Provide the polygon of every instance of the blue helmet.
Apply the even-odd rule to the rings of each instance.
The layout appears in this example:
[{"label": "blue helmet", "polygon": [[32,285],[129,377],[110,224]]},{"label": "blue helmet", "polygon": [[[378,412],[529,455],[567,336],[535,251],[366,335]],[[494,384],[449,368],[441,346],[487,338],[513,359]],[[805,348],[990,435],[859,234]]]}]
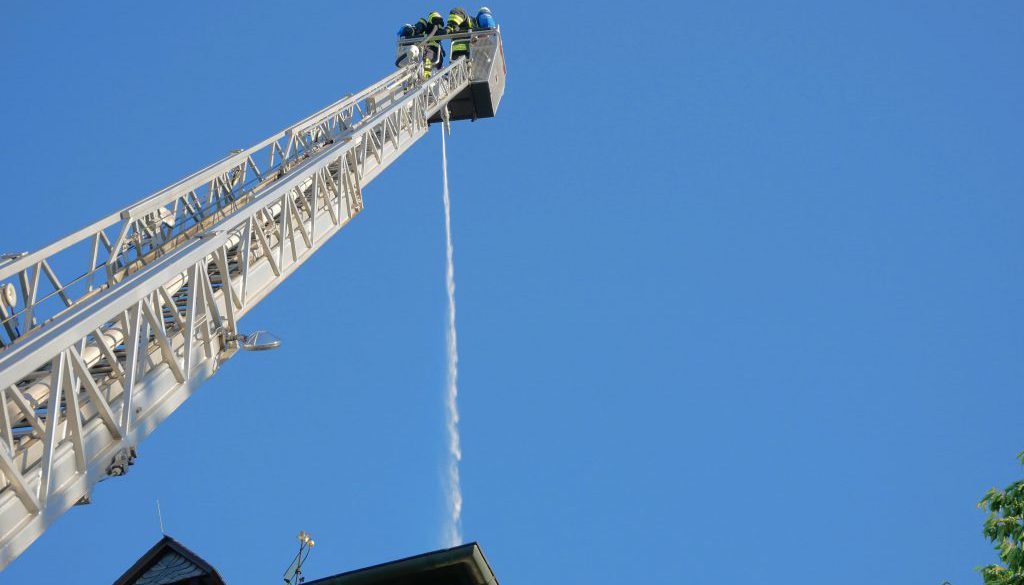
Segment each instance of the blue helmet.
[{"label": "blue helmet", "polygon": [[495,28],[496,24],[495,20],[491,14],[490,8],[482,7],[479,11],[476,19],[478,28],[483,29],[491,29]]},{"label": "blue helmet", "polygon": [[397,32],[397,36],[401,38],[410,38],[415,33],[415,29],[412,25],[408,24],[404,24]]}]

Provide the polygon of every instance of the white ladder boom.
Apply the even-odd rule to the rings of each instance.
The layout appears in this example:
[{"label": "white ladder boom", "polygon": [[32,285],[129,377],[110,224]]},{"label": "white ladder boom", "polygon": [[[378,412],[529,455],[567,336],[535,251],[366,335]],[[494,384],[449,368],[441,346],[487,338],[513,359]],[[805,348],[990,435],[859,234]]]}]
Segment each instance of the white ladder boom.
[{"label": "white ladder boom", "polygon": [[0,256],[0,547],[0,569],[4,568],[73,505],[87,502],[97,481],[124,474],[136,455],[135,447],[239,349],[238,320],[282,282],[363,208],[363,189],[428,131],[429,125],[453,100],[489,82],[500,68],[499,101],[504,87],[504,62],[499,31],[472,32],[471,53],[423,81],[416,67],[403,69],[246,150],[237,152],[157,193],[31,254]]}]

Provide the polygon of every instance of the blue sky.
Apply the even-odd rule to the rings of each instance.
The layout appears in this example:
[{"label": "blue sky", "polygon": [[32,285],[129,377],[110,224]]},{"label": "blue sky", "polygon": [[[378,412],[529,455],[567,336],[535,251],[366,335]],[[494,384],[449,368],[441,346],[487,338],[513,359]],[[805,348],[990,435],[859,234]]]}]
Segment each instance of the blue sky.
[{"label": "blue sky", "polygon": [[[806,2],[616,3],[520,2],[490,5],[505,33],[509,85],[498,118],[458,125],[449,143],[459,327],[465,535],[480,542],[502,583],[874,583],[980,583],[973,567],[993,560],[975,504],[987,488],[1019,478],[1024,282],[1022,278],[1024,6],[1017,2]],[[365,212],[245,319],[246,327],[270,329],[286,341],[281,351],[238,356],[148,440],[129,476],[100,484],[92,505],[72,510],[6,571],[4,582],[111,582],[159,537],[154,501],[160,498],[169,532],[212,562],[233,585],[275,581],[290,561],[299,529],[318,537],[306,575],[323,576],[439,547],[444,513],[444,277],[439,135],[435,131],[367,189]],[[394,29],[431,8],[409,1],[381,3],[226,1],[216,2],[14,3],[0,21],[0,118],[5,127],[2,249],[32,249],[127,204],[389,73]]]}]

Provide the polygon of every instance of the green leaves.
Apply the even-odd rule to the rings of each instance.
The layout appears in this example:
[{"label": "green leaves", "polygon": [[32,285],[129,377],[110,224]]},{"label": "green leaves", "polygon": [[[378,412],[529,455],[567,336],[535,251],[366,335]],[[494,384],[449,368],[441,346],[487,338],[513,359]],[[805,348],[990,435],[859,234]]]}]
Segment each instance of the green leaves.
[{"label": "green leaves", "polygon": [[[993,543],[1004,565],[988,565],[978,569],[982,575],[985,585],[1024,585],[1024,479],[1013,483],[1003,490],[993,488],[988,491],[978,504],[979,508],[989,511],[989,515],[983,526],[983,535]],[[1024,450],[1016,457],[1024,466]]]}]

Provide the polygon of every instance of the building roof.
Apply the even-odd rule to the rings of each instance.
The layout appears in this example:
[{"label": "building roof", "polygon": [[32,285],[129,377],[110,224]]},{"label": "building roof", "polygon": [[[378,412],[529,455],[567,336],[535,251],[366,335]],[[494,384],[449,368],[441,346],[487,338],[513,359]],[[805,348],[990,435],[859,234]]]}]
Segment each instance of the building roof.
[{"label": "building roof", "polygon": [[499,585],[478,544],[474,542],[457,547],[432,552],[345,573],[313,581],[307,581],[304,585]]},{"label": "building roof", "polygon": [[165,535],[113,584],[116,585],[170,585],[187,583],[189,585],[225,585],[224,581],[214,568],[196,554],[169,536]]}]

